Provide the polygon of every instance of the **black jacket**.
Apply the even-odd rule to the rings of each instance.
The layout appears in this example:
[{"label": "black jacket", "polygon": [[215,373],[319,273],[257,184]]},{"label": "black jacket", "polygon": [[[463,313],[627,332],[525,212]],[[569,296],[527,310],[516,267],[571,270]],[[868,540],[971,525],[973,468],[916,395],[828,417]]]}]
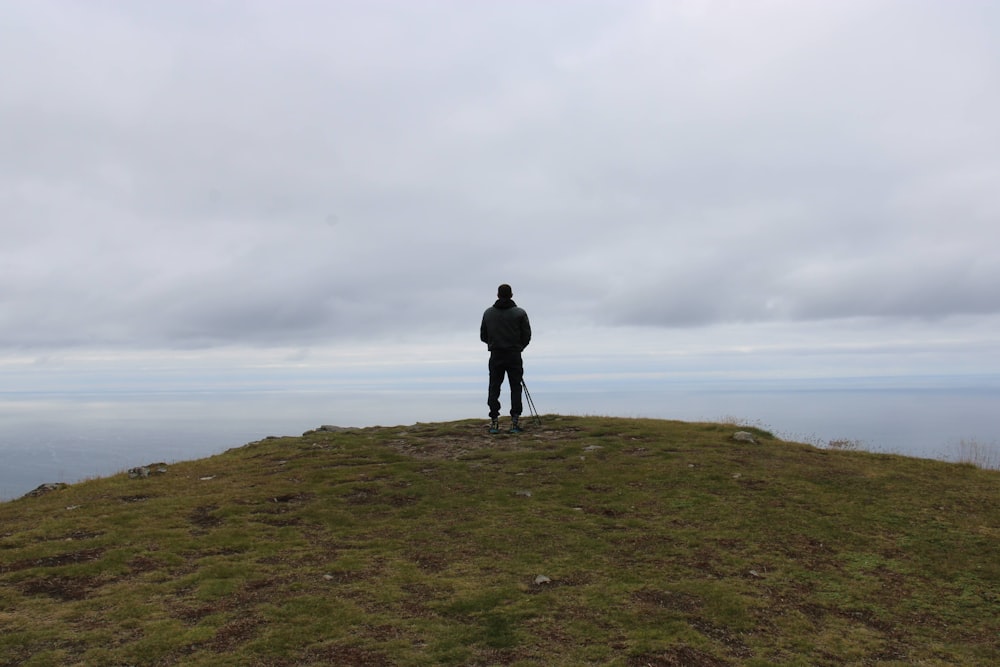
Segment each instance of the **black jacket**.
[{"label": "black jacket", "polygon": [[512,299],[498,299],[495,304],[484,312],[480,332],[481,341],[487,343],[489,351],[521,351],[529,345],[531,338],[531,330],[529,320],[525,310],[517,306]]}]

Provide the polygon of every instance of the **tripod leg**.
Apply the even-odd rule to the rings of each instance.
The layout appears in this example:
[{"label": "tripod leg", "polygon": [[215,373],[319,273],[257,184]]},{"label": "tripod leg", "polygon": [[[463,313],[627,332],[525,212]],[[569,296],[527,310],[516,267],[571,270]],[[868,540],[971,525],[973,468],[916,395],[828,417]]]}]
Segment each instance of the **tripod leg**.
[{"label": "tripod leg", "polygon": [[541,421],[532,399],[532,398],[526,384],[522,377],[522,387],[531,413],[534,421],[536,425],[541,426]]}]

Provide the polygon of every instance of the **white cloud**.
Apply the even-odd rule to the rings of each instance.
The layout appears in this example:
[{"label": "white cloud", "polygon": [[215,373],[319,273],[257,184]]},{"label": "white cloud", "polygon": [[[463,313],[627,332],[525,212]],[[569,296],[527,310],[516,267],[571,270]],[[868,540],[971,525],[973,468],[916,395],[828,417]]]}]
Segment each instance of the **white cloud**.
[{"label": "white cloud", "polygon": [[[865,2],[498,3],[9,3],[0,10],[0,278],[0,347],[12,354],[59,354],[69,350],[249,350],[402,345],[471,339],[498,282],[509,282],[538,325],[538,346],[579,339],[585,355],[635,346],[632,327],[678,344],[689,338],[779,336],[774,348],[792,353],[797,330],[808,329],[811,348],[832,350],[862,320],[871,340],[890,340],[918,325],[922,340],[966,341],[958,324],[976,330],[1000,311],[996,218],[1000,210],[999,50],[990,31],[998,11],[987,3]],[[926,350],[960,349],[959,343],[928,343]],[[731,345],[720,341],[699,363]],[[939,357],[966,369],[950,350]]]}]

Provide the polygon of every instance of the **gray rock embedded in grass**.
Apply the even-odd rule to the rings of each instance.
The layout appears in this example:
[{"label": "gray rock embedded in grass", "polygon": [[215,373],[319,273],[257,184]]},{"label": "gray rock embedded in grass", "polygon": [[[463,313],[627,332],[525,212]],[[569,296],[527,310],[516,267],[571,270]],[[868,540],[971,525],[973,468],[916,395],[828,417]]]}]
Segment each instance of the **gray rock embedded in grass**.
[{"label": "gray rock embedded in grass", "polygon": [[127,471],[128,476],[132,479],[145,478],[154,475],[159,475],[167,473],[167,464],[161,462],[159,463],[152,463],[146,466],[135,467]]},{"label": "gray rock embedded in grass", "polygon": [[345,427],[333,425],[322,425],[315,430],[325,432],[340,432],[351,431],[358,430],[354,427]]},{"label": "gray rock embedded in grass", "polygon": [[315,433],[335,433],[354,432],[358,430],[356,427],[345,427],[334,425],[322,425],[314,429],[303,433],[303,437]]},{"label": "gray rock embedded in grass", "polygon": [[24,495],[23,497],[37,497],[66,488],[70,485],[61,482],[59,483],[44,483]]}]

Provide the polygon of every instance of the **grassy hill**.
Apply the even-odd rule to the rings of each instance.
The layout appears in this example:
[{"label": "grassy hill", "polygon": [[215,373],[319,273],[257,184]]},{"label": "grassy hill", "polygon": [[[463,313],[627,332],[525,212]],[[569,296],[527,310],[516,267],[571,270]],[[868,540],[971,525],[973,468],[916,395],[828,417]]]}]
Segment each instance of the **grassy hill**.
[{"label": "grassy hill", "polygon": [[263,440],[206,459],[153,468],[148,478],[119,475],[0,505],[0,665],[268,665],[694,665],[994,665],[1000,662],[1000,473],[963,465],[865,452],[827,450],[783,441],[752,427],[757,443],[734,441],[732,425],[627,419],[548,416],[519,436],[486,434],[483,420],[360,429]]}]

